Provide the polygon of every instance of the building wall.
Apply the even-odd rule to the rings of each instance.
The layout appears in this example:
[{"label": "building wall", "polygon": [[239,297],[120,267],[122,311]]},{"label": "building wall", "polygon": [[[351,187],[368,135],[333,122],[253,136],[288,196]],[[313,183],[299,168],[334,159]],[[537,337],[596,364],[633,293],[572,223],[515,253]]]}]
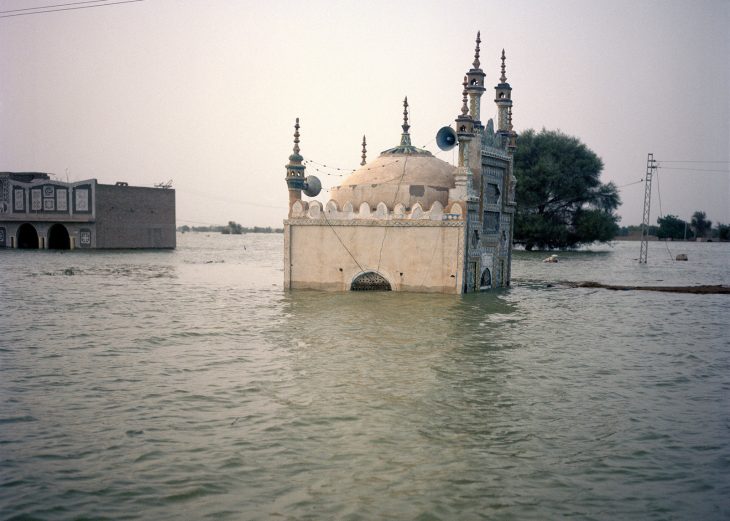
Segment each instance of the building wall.
[{"label": "building wall", "polygon": [[429,221],[343,220],[335,221],[304,219],[285,220],[285,287],[292,289],[313,289],[337,291],[347,291],[356,277],[364,272],[373,271],[387,279],[394,291],[461,293],[462,279],[464,221]]},{"label": "building wall", "polygon": [[169,189],[97,184],[96,189],[96,219],[95,248],[176,248],[175,220],[175,190]]}]

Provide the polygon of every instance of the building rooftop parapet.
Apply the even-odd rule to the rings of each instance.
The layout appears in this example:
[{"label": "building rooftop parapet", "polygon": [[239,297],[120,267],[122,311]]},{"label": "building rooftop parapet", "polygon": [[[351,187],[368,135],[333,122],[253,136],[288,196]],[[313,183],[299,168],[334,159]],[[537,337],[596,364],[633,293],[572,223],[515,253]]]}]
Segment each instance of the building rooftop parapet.
[{"label": "building rooftop parapet", "polygon": [[425,209],[418,203],[409,208],[399,203],[390,211],[385,202],[380,202],[373,208],[365,201],[356,208],[349,202],[345,204],[340,208],[336,201],[331,200],[324,206],[318,201],[305,202],[300,200],[292,205],[291,219],[298,222],[302,220],[345,221],[437,221],[448,221],[463,220],[462,207],[457,203],[450,204],[447,211],[439,201],[434,202],[429,209]]}]

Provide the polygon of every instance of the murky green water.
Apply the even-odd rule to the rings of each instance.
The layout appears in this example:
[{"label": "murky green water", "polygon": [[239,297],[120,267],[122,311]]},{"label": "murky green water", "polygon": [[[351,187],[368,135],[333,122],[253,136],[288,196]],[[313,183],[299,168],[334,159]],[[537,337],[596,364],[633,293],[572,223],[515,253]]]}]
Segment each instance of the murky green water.
[{"label": "murky green water", "polygon": [[573,289],[551,284],[563,280],[656,285],[730,284],[730,244],[672,244],[672,253],[689,253],[689,263],[672,262],[662,244],[651,244],[649,267],[637,265],[638,243],[621,243],[602,251],[565,254],[559,264],[542,264],[542,254],[516,253],[513,290],[464,297],[385,293],[282,292],[281,235],[234,236],[185,234],[174,252],[0,252],[0,519],[233,519],[586,519],[727,519],[730,515],[730,296]]}]

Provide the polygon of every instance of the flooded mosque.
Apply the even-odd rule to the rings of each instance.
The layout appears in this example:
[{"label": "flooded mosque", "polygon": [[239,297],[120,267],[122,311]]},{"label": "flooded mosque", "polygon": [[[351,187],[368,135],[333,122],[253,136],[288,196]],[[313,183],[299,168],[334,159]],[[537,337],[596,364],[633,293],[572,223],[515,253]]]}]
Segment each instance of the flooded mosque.
[{"label": "flooded mosque", "polygon": [[304,158],[300,153],[299,118],[295,123],[294,149],[286,166],[290,213],[284,223],[284,276],[286,289],[355,290],[384,290],[459,294],[509,286],[515,209],[515,180],[513,174],[513,154],[516,147],[516,133],[512,130],[511,89],[506,77],[504,49],[501,58],[501,76],[495,88],[496,128],[492,118],[483,126],[480,107],[486,76],[480,65],[480,37],[478,32],[474,60],[463,81],[462,106],[453,126],[439,129],[436,142],[443,151],[458,145],[458,166],[454,166],[411,144],[407,97],[404,101],[402,132],[399,145],[382,152],[377,159],[366,163],[365,137],[361,166],[330,191],[331,199],[323,206],[319,201],[302,201],[302,192],[313,198],[319,193],[321,186],[316,176],[305,176]]}]

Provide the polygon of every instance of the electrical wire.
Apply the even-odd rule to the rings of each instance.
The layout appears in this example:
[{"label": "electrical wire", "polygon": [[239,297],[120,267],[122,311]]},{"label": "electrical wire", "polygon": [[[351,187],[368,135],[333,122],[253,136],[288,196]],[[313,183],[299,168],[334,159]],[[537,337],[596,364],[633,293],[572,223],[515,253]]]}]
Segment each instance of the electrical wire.
[{"label": "electrical wire", "polygon": [[661,163],[656,167],[665,170],[678,170],[688,172],[695,172],[716,173],[730,173],[730,170],[706,169],[689,168],[677,167],[666,167],[661,165]]},{"label": "electrical wire", "polygon": [[[659,219],[663,218],[663,214],[661,196],[660,188],[659,175],[658,170],[656,173],[656,180],[657,192],[659,204]],[[668,246],[668,242],[665,238],[664,243],[666,248],[671,262],[674,260],[673,256]]]},{"label": "electrical wire", "polygon": [[[105,0],[99,0],[105,3],[93,2],[77,2],[65,4],[60,4],[49,6],[2,11],[0,11],[0,18],[4,18],[22,16],[41,14],[66,11],[95,8],[96,7],[104,7],[122,4],[141,2],[145,0],[119,0],[112,2]],[[92,3],[95,5],[79,5]],[[75,6],[73,7],[63,7],[65,6]],[[55,7],[62,7],[57,9]]]}]

